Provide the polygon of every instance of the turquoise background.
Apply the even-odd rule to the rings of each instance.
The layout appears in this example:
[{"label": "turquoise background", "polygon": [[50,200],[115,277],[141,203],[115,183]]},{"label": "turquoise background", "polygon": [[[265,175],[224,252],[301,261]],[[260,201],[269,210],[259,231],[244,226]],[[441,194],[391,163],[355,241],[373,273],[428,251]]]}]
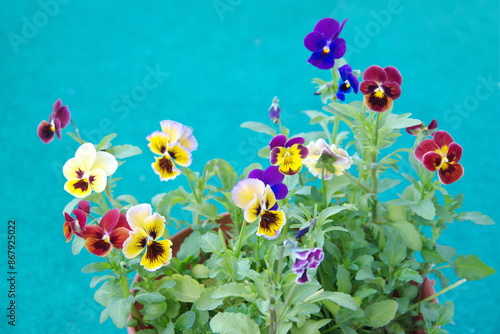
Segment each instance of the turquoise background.
[{"label": "turquoise background", "polygon": [[[395,103],[395,113],[409,112],[427,122],[437,117],[440,128],[448,131],[463,148],[464,178],[446,188],[453,194],[466,193],[464,210],[475,210],[489,215],[498,222],[499,148],[497,142],[499,126],[499,2],[495,0],[442,2],[426,1],[265,1],[236,0],[131,2],[111,0],[103,3],[95,1],[44,0],[38,1],[1,1],[0,6],[0,60],[1,161],[2,199],[0,203],[0,333],[124,333],[108,321],[99,326],[101,306],[93,301],[94,290],[89,289],[90,275],[80,273],[81,266],[98,259],[86,252],[74,257],[62,234],[62,208],[72,197],[63,190],[62,164],[73,155],[77,145],[66,135],[48,145],[43,144],[35,134],[38,123],[49,116],[54,101],[60,97],[70,108],[73,118],[84,135],[95,142],[110,132],[119,132],[115,144],[130,143],[141,147],[144,153],[127,161],[116,173],[122,180],[117,192],[134,194],[141,202],[149,202],[153,194],[177,188],[180,181],[160,182],[149,166],[153,158],[147,147],[146,136],[159,128],[159,120],[173,119],[193,127],[200,144],[194,155],[193,170],[200,170],[207,160],[217,157],[227,159],[240,170],[253,161],[265,162],[254,155],[269,139],[238,127],[244,121],[267,121],[267,111],[274,96],[280,97],[284,122],[296,133],[309,129],[303,110],[322,108],[321,101],[313,95],[312,77],[328,78],[328,73],[305,63],[310,54],[303,46],[303,39],[321,17],[350,18],[342,34],[348,45],[347,59],[354,68],[364,69],[373,64],[397,67],[403,75],[402,96]],[[499,279],[497,274],[480,281],[468,282],[440,299],[456,301],[455,326],[449,326],[450,333],[496,333],[500,298]],[[440,243],[457,247],[459,254],[475,254],[498,271],[500,227],[455,222]],[[7,290],[6,237],[8,220],[16,219],[17,320],[15,329],[6,325]],[[156,82],[146,78],[156,71]],[[404,136],[403,143],[410,145],[412,139]]]}]

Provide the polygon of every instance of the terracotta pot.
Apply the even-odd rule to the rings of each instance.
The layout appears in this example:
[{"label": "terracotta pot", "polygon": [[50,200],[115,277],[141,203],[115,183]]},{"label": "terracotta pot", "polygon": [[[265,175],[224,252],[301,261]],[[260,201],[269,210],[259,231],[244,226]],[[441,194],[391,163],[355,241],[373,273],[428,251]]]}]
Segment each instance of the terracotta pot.
[{"label": "terracotta pot", "polygon": [[[185,239],[194,231],[189,228],[184,228],[173,235],[169,238],[172,242],[172,257],[175,257]],[[231,228],[232,222],[230,215],[225,212],[217,222],[220,227],[227,235]],[[127,327],[127,334],[136,334],[138,330],[134,327]],[[132,284],[140,280],[140,275],[136,274],[132,282]],[[139,312],[141,308],[142,310],[142,305],[136,302],[134,305]],[[131,286],[130,291],[133,295],[136,292]],[[129,315],[129,320],[133,318],[132,314]]]}]

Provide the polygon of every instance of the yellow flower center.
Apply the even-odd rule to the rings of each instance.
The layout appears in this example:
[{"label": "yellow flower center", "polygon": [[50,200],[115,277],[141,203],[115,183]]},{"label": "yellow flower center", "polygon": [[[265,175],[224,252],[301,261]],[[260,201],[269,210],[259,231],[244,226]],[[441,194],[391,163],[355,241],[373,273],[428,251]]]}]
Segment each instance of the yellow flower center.
[{"label": "yellow flower center", "polygon": [[324,46],[323,51],[322,52],[326,54],[330,53],[330,49],[329,46]]},{"label": "yellow flower center", "polygon": [[50,130],[53,132],[55,132],[55,127],[53,119],[50,124]]},{"label": "yellow flower center", "polygon": [[385,97],[384,90],[381,88],[379,87],[375,90],[374,95],[374,96],[378,98],[382,98]]},{"label": "yellow flower center", "polygon": [[348,80],[345,80],[345,84],[344,82],[346,88],[348,88],[346,89],[350,88],[350,84]]},{"label": "yellow flower center", "polygon": [[103,240],[108,243],[110,243],[110,239],[109,235],[104,235]]}]

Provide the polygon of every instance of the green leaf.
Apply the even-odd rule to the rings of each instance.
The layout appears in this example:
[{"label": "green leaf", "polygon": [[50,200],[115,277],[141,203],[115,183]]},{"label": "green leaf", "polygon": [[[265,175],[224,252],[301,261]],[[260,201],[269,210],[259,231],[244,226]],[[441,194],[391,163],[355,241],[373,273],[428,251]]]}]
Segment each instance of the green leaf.
[{"label": "green leaf", "polygon": [[454,303],[451,301],[446,301],[442,306],[441,311],[440,309],[439,315],[436,321],[436,325],[443,326],[453,321],[453,319],[455,308]]},{"label": "green leaf", "polygon": [[222,299],[228,297],[240,297],[250,302],[254,302],[257,296],[257,294],[252,290],[250,286],[242,283],[227,283],[218,287],[212,294],[212,298],[218,299]]},{"label": "green leaf", "polygon": [[398,280],[405,282],[414,281],[417,283],[422,283],[423,279],[419,272],[415,270],[408,268],[404,268],[397,270],[395,276]]},{"label": "green leaf", "polygon": [[118,328],[122,328],[126,326],[128,316],[129,316],[132,304],[134,303],[134,298],[131,294],[126,298],[116,298],[112,300],[107,308],[109,309],[109,314],[114,324]]},{"label": "green leaf", "polygon": [[102,139],[98,145],[96,145],[96,149],[97,151],[102,150],[107,150],[111,145],[111,140],[112,140],[118,135],[115,133],[111,133],[102,138]]},{"label": "green leaf", "polygon": [[139,147],[127,144],[125,145],[118,145],[114,146],[108,150],[106,151],[111,154],[116,157],[114,158],[120,159],[124,159],[133,156],[137,155],[142,154],[142,150]]},{"label": "green leaf", "polygon": [[107,281],[98,289],[96,291],[94,295],[94,299],[100,304],[105,307],[109,305],[114,298],[121,298],[125,297],[124,292],[120,284],[116,281]]},{"label": "green leaf", "polygon": [[398,308],[398,303],[393,300],[386,300],[374,303],[366,307],[365,312],[366,321],[365,325],[375,328],[378,328],[387,325],[395,316],[396,312]]},{"label": "green leaf", "polygon": [[333,207],[329,207],[324,210],[322,210],[318,217],[318,219],[320,222],[324,222],[327,218],[336,214],[344,210],[353,208],[351,207],[353,206],[331,206]]},{"label": "green leaf", "polygon": [[83,267],[81,270],[84,273],[88,273],[101,272],[107,270],[111,268],[110,264],[106,262],[94,262],[96,263],[91,263]]},{"label": "green leaf", "polygon": [[415,204],[411,205],[412,210],[418,215],[423,218],[427,220],[433,220],[436,214],[436,210],[434,206],[434,204],[431,198],[426,198],[419,203],[420,204]]},{"label": "green leaf", "polygon": [[183,241],[177,254],[177,258],[182,261],[188,258],[189,257],[196,257],[199,255],[200,251],[200,239],[201,239],[199,231],[194,231]]},{"label": "green leaf", "polygon": [[221,240],[218,234],[212,232],[208,232],[201,236],[199,243],[199,247],[205,252],[210,253],[218,253],[222,252],[225,248],[225,247],[221,242]]},{"label": "green leaf", "polygon": [[422,240],[420,232],[417,229],[412,223],[405,221],[399,221],[391,225],[398,230],[400,234],[408,248],[414,251],[422,251]]},{"label": "green leaf", "polygon": [[167,280],[172,280],[176,282],[176,285],[171,289],[176,299],[182,302],[193,302],[197,300],[200,296],[201,292],[204,290],[204,286],[189,276],[185,275],[174,274]]},{"label": "green leaf", "polygon": [[93,277],[90,284],[90,288],[94,288],[100,283],[107,280],[112,279],[115,277],[111,275],[105,275],[103,276],[97,276]]},{"label": "green leaf", "polygon": [[175,328],[179,329],[180,330],[184,330],[192,328],[194,323],[196,319],[196,313],[192,311],[188,311],[180,315],[175,323]]},{"label": "green leaf", "polygon": [[473,212],[468,212],[462,213],[456,218],[460,221],[471,221],[478,225],[493,225],[495,224],[493,220],[488,216],[475,211],[471,211]]},{"label": "green leaf", "polygon": [[256,132],[263,133],[267,134],[273,137],[276,136],[276,132],[274,129],[267,125],[263,123],[249,121],[251,122],[245,122],[241,124],[241,128],[246,128],[252,130]]},{"label": "green leaf", "polygon": [[192,203],[187,206],[183,207],[184,210],[192,211],[193,212],[210,219],[216,219],[218,216],[218,211],[216,206],[212,204],[207,202],[202,202],[204,203]]},{"label": "green leaf", "polygon": [[390,114],[390,119],[389,117],[383,126],[383,127],[389,129],[401,129],[416,125],[418,125],[422,123],[420,120],[416,119],[409,118],[410,114],[401,114],[403,115]]},{"label": "green leaf", "polygon": [[374,277],[372,269],[371,264],[365,264],[356,274],[355,279],[358,280],[363,280],[369,278],[376,278]]},{"label": "green leaf", "polygon": [[166,298],[161,293],[157,292],[145,292],[147,293],[142,293],[135,296],[135,301],[136,301],[144,305],[145,304],[149,304],[163,302]]},{"label": "green leaf", "polygon": [[398,231],[394,229],[386,228],[385,231],[387,239],[384,249],[380,254],[380,259],[389,266],[394,267],[406,258],[406,246],[403,240]]},{"label": "green leaf", "polygon": [[468,280],[478,280],[486,277],[495,273],[495,270],[482,262],[476,255],[459,255],[452,264],[456,274],[458,277],[467,279]]},{"label": "green leaf", "polygon": [[358,309],[356,302],[352,296],[348,294],[339,292],[324,291],[312,297],[307,298],[307,302],[313,302],[313,303],[324,300],[328,300],[333,302],[340,306],[347,308],[351,310],[355,310]]},{"label": "green leaf", "polygon": [[165,302],[158,302],[160,303],[146,304],[145,303],[144,307],[141,312],[143,313],[144,317],[144,319],[149,321],[158,319],[159,318],[167,311],[167,303]]},{"label": "green leaf", "polygon": [[291,334],[320,334],[319,329],[327,324],[332,320],[330,319],[322,319],[320,320],[307,320],[301,328],[294,326],[291,330]]},{"label": "green leaf", "polygon": [[201,293],[199,298],[196,300],[194,304],[197,309],[203,311],[207,311],[215,309],[223,303],[223,298],[216,298],[212,297],[213,292],[218,288],[217,286],[213,286],[208,288],[207,288]]},{"label": "green leaf", "polygon": [[130,205],[137,205],[138,203],[137,199],[134,196],[130,195],[121,195],[115,198],[117,199],[115,200],[125,202]]},{"label": "green leaf", "polygon": [[223,312],[215,315],[210,322],[210,327],[213,332],[220,334],[261,334],[259,327],[256,322],[246,315],[241,313]]},{"label": "green leaf", "polygon": [[337,275],[336,273],[338,291],[343,293],[347,293],[347,294],[351,293],[352,285],[350,278],[350,274],[349,271],[339,264],[337,268]]},{"label": "green leaf", "polygon": [[84,246],[84,239],[83,239],[79,237],[75,237],[72,242],[72,248],[71,246],[72,254],[74,255],[78,255],[81,251]]}]

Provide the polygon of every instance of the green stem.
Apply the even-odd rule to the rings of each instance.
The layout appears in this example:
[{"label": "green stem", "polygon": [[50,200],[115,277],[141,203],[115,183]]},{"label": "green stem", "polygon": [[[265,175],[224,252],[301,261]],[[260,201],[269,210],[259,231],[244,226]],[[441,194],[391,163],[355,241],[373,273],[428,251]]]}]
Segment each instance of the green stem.
[{"label": "green stem", "polygon": [[323,202],[323,209],[326,209],[327,207],[327,193],[325,177],[325,168],[323,165],[322,170],[322,175],[321,180],[322,184]]},{"label": "green stem", "polygon": [[77,127],[76,128],[76,124],[74,123],[73,119],[70,118],[70,121],[75,131],[75,134],[77,138],[77,142],[81,143],[79,144],[84,144],[85,142],[82,138]]},{"label": "green stem", "polygon": [[278,267],[276,279],[277,282],[281,282],[281,278],[283,269],[283,261],[284,251],[284,247],[282,244],[279,249],[278,260]]},{"label": "green stem", "polygon": [[332,138],[332,144],[335,144],[336,146],[336,142],[339,126],[340,120],[338,116],[335,117],[333,133]]},{"label": "green stem", "polygon": [[110,209],[107,202],[105,194],[102,192],[100,193],[102,205],[105,209],[107,211],[111,210]]},{"label": "green stem", "polygon": [[240,254],[243,240],[244,238],[245,232],[245,228],[247,224],[246,220],[245,222],[244,220],[243,223],[241,227],[240,232],[238,239],[236,251],[236,259],[239,259]]},{"label": "green stem", "polygon": [[419,306],[421,303],[430,301],[453,289],[459,286],[467,281],[466,279],[463,279],[459,281],[430,296],[409,307],[408,310],[409,311]]},{"label": "green stem", "polygon": [[345,170],[343,173],[352,181],[357,185],[363,189],[366,193],[370,193],[372,191],[369,187],[362,183],[360,179],[357,178],[347,171]]},{"label": "green stem", "polygon": [[452,268],[452,266],[450,265],[442,265],[444,266],[440,266],[432,269],[432,271],[436,271],[447,268]]},{"label": "green stem", "polygon": [[283,306],[282,311],[278,318],[281,322],[282,317],[284,316],[289,303],[292,295],[296,288],[297,284],[294,284],[287,295]]},{"label": "green stem", "polygon": [[[193,171],[189,170],[191,172],[183,174],[186,176],[189,186],[194,197],[196,203],[201,203],[201,199],[194,185],[194,181],[190,179],[190,175],[193,175]],[[201,221],[201,216],[197,213],[193,212],[192,215],[193,224],[196,225],[200,225]]]},{"label": "green stem", "polygon": [[375,223],[377,220],[378,195],[378,168],[377,164],[378,150],[379,152],[378,145],[378,137],[379,123],[380,113],[377,112],[375,118],[376,118],[375,125],[375,134],[372,153],[372,165],[371,169],[372,189],[373,196],[372,217],[372,223]]}]

